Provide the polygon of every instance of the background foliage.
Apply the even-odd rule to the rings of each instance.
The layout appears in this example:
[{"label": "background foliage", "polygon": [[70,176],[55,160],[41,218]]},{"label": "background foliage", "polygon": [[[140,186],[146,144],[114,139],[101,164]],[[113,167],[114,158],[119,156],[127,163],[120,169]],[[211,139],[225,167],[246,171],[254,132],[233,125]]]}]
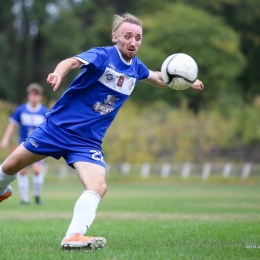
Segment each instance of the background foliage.
[{"label": "background foliage", "polygon": [[151,102],[159,98],[178,106],[183,98],[187,99],[189,105],[195,109],[203,107],[217,99],[223,100],[227,96],[239,97],[246,102],[251,101],[258,92],[259,79],[258,75],[260,34],[259,24],[260,14],[260,1],[226,0],[207,1],[203,0],[190,1],[184,0],[173,0],[159,1],[151,3],[147,0],[116,1],[102,0],[48,0],[38,1],[32,0],[14,0],[0,2],[0,44],[1,50],[0,57],[2,61],[0,72],[0,97],[6,99],[21,103],[26,85],[33,81],[38,81],[46,87],[46,99],[58,98],[70,82],[77,72],[73,72],[64,80],[61,92],[54,94],[46,84],[46,78],[60,60],[82,52],[94,46],[111,45],[111,30],[110,26],[113,13],[129,12],[137,15],[143,20],[144,32],[143,45],[140,50],[139,56],[150,69],[159,70],[164,59],[169,55],[176,52],[183,52],[192,55],[199,65],[200,77],[208,88],[199,98],[191,91],[180,92],[170,96],[169,92],[151,91],[147,97],[147,87],[137,88],[134,94],[134,99],[136,103]]},{"label": "background foliage", "polygon": [[[144,83],[138,84],[130,99],[109,131],[104,143],[104,149],[109,160],[114,161],[150,161],[168,159],[179,160],[186,157],[198,160],[194,150],[199,149],[207,153],[214,149],[253,148],[258,146],[260,138],[259,121],[259,91],[260,79],[259,74],[260,46],[260,0],[217,0],[213,1],[199,0],[169,0],[152,2],[148,0],[41,0],[11,0],[0,2],[0,60],[0,99],[5,100],[1,114],[2,122],[6,122],[11,109],[6,107],[6,100],[14,105],[25,101],[25,89],[30,82],[37,81],[45,88],[44,104],[51,104],[66,90],[72,79],[77,75],[78,71],[72,71],[64,78],[60,90],[54,93],[46,83],[47,74],[52,72],[58,62],[66,58],[85,51],[94,46],[111,45],[111,20],[113,14],[129,12],[139,16],[143,22],[144,37],[138,56],[151,70],[159,70],[164,59],[173,53],[182,52],[189,54],[197,61],[199,68],[199,77],[204,83],[206,87],[203,92],[197,93],[191,90],[181,91],[154,88]],[[116,138],[118,148],[110,152],[110,147],[115,144]],[[3,133],[5,125],[0,129]]]}]

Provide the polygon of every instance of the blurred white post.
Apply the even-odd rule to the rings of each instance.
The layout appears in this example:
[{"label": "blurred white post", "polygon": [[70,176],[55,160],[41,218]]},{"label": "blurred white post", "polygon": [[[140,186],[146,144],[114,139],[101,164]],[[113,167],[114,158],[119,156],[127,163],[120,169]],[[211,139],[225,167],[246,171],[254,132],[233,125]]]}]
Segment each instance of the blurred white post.
[{"label": "blurred white post", "polygon": [[225,178],[229,176],[231,172],[232,166],[232,164],[230,163],[225,163],[223,169],[223,173],[222,174],[224,178],[225,176]]},{"label": "blurred white post", "polygon": [[241,179],[242,177],[242,179],[246,179],[249,175],[251,171],[251,164],[250,163],[246,163],[247,164],[244,164],[242,171]]},{"label": "blurred white post", "polygon": [[122,163],[121,167],[121,171],[122,175],[128,175],[128,174],[130,171],[130,163],[125,163],[127,162],[123,163]]},{"label": "blurred white post", "polygon": [[108,175],[111,167],[110,164],[106,164],[106,174]]},{"label": "blurred white post", "polygon": [[181,176],[184,180],[185,179],[189,177],[191,168],[191,164],[189,163],[185,163],[183,166],[181,174]]},{"label": "blurred white post", "polygon": [[209,176],[210,175],[211,165],[210,163],[205,163],[203,167],[202,173],[201,178],[202,176],[202,179],[206,180]]},{"label": "blurred white post", "polygon": [[150,172],[151,164],[149,163],[145,163],[142,165],[141,172],[141,177],[143,178],[147,178],[149,176]]},{"label": "blurred white post", "polygon": [[59,178],[63,179],[67,178],[68,174],[68,172],[69,168],[68,168],[69,166],[62,164],[61,164],[59,168],[58,173]]},{"label": "blurred white post", "polygon": [[46,176],[49,165],[47,163],[43,163],[42,166],[41,170],[41,174],[44,176]]},{"label": "blurred white post", "polygon": [[167,177],[168,177],[170,173],[170,169],[171,167],[170,163],[164,163],[162,166],[161,172],[161,176],[166,178]]}]

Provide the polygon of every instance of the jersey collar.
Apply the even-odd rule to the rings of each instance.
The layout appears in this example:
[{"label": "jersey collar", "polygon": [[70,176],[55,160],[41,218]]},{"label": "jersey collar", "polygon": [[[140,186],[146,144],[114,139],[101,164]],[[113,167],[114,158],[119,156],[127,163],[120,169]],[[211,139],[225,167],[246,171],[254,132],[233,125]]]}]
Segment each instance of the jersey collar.
[{"label": "jersey collar", "polygon": [[132,59],[128,62],[124,60],[121,53],[117,47],[118,46],[114,45],[117,50],[120,57],[121,61],[127,65],[131,65],[132,63]]},{"label": "jersey collar", "polygon": [[37,112],[42,108],[42,104],[40,103],[36,105],[38,106],[34,107],[33,107],[29,104],[31,103],[26,103],[26,107],[28,111],[33,112]]}]

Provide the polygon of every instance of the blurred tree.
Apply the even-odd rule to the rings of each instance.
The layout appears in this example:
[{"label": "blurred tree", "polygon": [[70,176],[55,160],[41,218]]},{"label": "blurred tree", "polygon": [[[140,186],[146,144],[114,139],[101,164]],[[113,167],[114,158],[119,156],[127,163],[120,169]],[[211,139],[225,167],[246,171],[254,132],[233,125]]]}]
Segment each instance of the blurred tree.
[{"label": "blurred tree", "polygon": [[17,46],[11,43],[15,43],[15,34],[13,30],[14,17],[11,12],[13,4],[11,1],[1,1],[0,4],[0,50],[1,48],[0,57],[1,62],[0,65],[0,79],[1,77],[0,86],[0,97],[5,98],[14,99],[15,96],[15,92],[13,88],[15,84],[15,78],[14,76],[18,69],[18,66],[13,58],[16,54],[16,50]]},{"label": "blurred tree", "polygon": [[40,28],[44,22],[48,19],[49,15],[45,8],[46,4],[50,1],[45,0],[39,1],[14,0],[12,1],[1,1],[0,8],[1,16],[1,25],[4,25],[3,29],[5,33],[1,34],[2,41],[0,41],[1,52],[2,64],[3,68],[0,72],[1,81],[0,84],[0,90],[1,98],[8,99],[13,101],[20,102],[25,98],[25,89],[28,84],[33,81],[40,81],[42,77],[41,71],[42,65],[42,56],[44,45],[44,39],[42,36]]},{"label": "blurred tree", "polygon": [[239,80],[240,84],[242,87],[242,95],[244,100],[246,99],[250,101],[259,94],[260,79],[259,75],[260,55],[260,0],[216,0],[212,1],[204,0],[197,0],[193,1],[187,0],[182,1],[186,3],[203,9],[213,14],[220,16],[225,20],[227,24],[233,28],[238,34],[240,38],[241,42],[241,49],[247,59],[247,64],[243,72],[240,73]]},{"label": "blurred tree", "polygon": [[133,94],[139,102],[151,101],[157,99],[162,99],[175,106],[179,106],[182,98],[186,98],[189,102],[189,106],[196,110],[200,107],[217,99],[223,99],[227,96],[236,98],[235,97],[239,91],[236,80],[240,74],[245,64],[245,58],[239,48],[239,38],[235,31],[229,27],[219,18],[208,14],[202,10],[181,4],[170,4],[167,8],[156,13],[151,16],[144,16],[143,20],[146,33],[144,35],[143,42],[139,52],[139,57],[153,70],[159,70],[164,59],[171,54],[181,52],[191,55],[197,62],[199,69],[199,78],[205,83],[207,91],[204,91],[199,94],[189,89],[184,91],[164,90],[154,90],[140,84]]},{"label": "blurred tree", "polygon": [[[47,74],[51,65],[53,56],[47,55],[51,47],[55,47],[55,51],[60,52],[60,47],[66,39],[70,39],[70,47],[75,49],[74,41],[81,35],[80,30],[76,32],[77,34],[72,34],[74,38],[72,39],[68,37],[69,33],[73,33],[77,25],[77,20],[75,16],[69,16],[67,22],[60,27],[53,27],[57,30],[53,32],[52,28],[59,20],[63,12],[66,20],[66,11],[71,10],[73,6],[76,6],[83,1],[70,0],[44,0],[40,1],[30,0],[14,0],[5,2],[1,1],[0,7],[1,21],[0,31],[4,33],[0,35],[0,46],[2,51],[0,56],[4,62],[0,66],[3,67],[0,71],[1,82],[0,83],[0,94],[2,99],[8,99],[13,101],[20,102],[25,98],[25,88],[31,81],[36,81],[44,85],[46,81]],[[68,49],[62,48],[62,58],[71,53]],[[48,47],[50,39],[59,43]],[[56,32],[59,37],[59,31],[63,31],[62,38],[56,37]],[[50,92],[49,87],[47,93]],[[68,29],[72,30],[66,31]]]},{"label": "blurred tree", "polygon": [[[255,0],[244,1],[240,0],[218,0],[214,1],[198,0],[194,1],[182,0],[172,0],[158,1],[151,4],[150,0],[113,0],[44,0],[40,1],[30,0],[14,0],[10,1],[2,1],[0,5],[0,33],[1,60],[6,61],[1,63],[0,78],[0,97],[21,103],[24,96],[26,84],[32,81],[37,81],[46,87],[46,99],[58,98],[78,71],[72,72],[63,81],[61,90],[54,94],[46,83],[46,76],[60,60],[88,49],[94,46],[111,45],[111,19],[113,14],[128,12],[135,14],[143,20],[144,30],[143,44],[138,55],[151,69],[159,70],[164,58],[174,52],[186,52],[195,58],[199,66],[199,76],[211,90],[198,94],[189,90],[182,92],[170,90],[154,90],[145,84],[139,84],[133,95],[136,102],[151,102],[157,99],[162,99],[177,106],[182,98],[187,98],[190,106],[196,109],[200,106],[216,98],[222,99],[224,103],[232,102],[238,97],[253,96],[258,90],[258,84],[259,28],[258,24],[259,14],[259,3]],[[242,49],[247,55],[241,55],[240,38],[234,31],[239,31],[242,38]],[[245,58],[249,60],[245,72],[241,73],[245,62]],[[212,17],[203,10],[225,18]],[[234,30],[227,26],[226,22],[236,29]],[[179,2],[188,4],[174,4]],[[193,4],[196,8],[189,6]]]}]

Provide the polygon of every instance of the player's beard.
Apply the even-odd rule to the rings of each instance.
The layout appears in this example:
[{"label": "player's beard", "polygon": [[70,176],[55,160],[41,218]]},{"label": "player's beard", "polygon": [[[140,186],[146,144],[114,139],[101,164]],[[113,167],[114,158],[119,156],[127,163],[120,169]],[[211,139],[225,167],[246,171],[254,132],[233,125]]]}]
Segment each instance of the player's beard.
[{"label": "player's beard", "polygon": [[125,50],[123,46],[124,46],[121,42],[122,41],[118,41],[117,43],[117,47],[119,50],[124,60],[126,60],[128,62],[135,57],[137,51],[136,51],[133,53],[128,53],[128,49],[125,47]]},{"label": "player's beard", "polygon": [[135,57],[135,54],[131,55],[130,55],[126,52],[122,53],[121,53],[123,58],[128,62],[131,62],[129,61]]}]

